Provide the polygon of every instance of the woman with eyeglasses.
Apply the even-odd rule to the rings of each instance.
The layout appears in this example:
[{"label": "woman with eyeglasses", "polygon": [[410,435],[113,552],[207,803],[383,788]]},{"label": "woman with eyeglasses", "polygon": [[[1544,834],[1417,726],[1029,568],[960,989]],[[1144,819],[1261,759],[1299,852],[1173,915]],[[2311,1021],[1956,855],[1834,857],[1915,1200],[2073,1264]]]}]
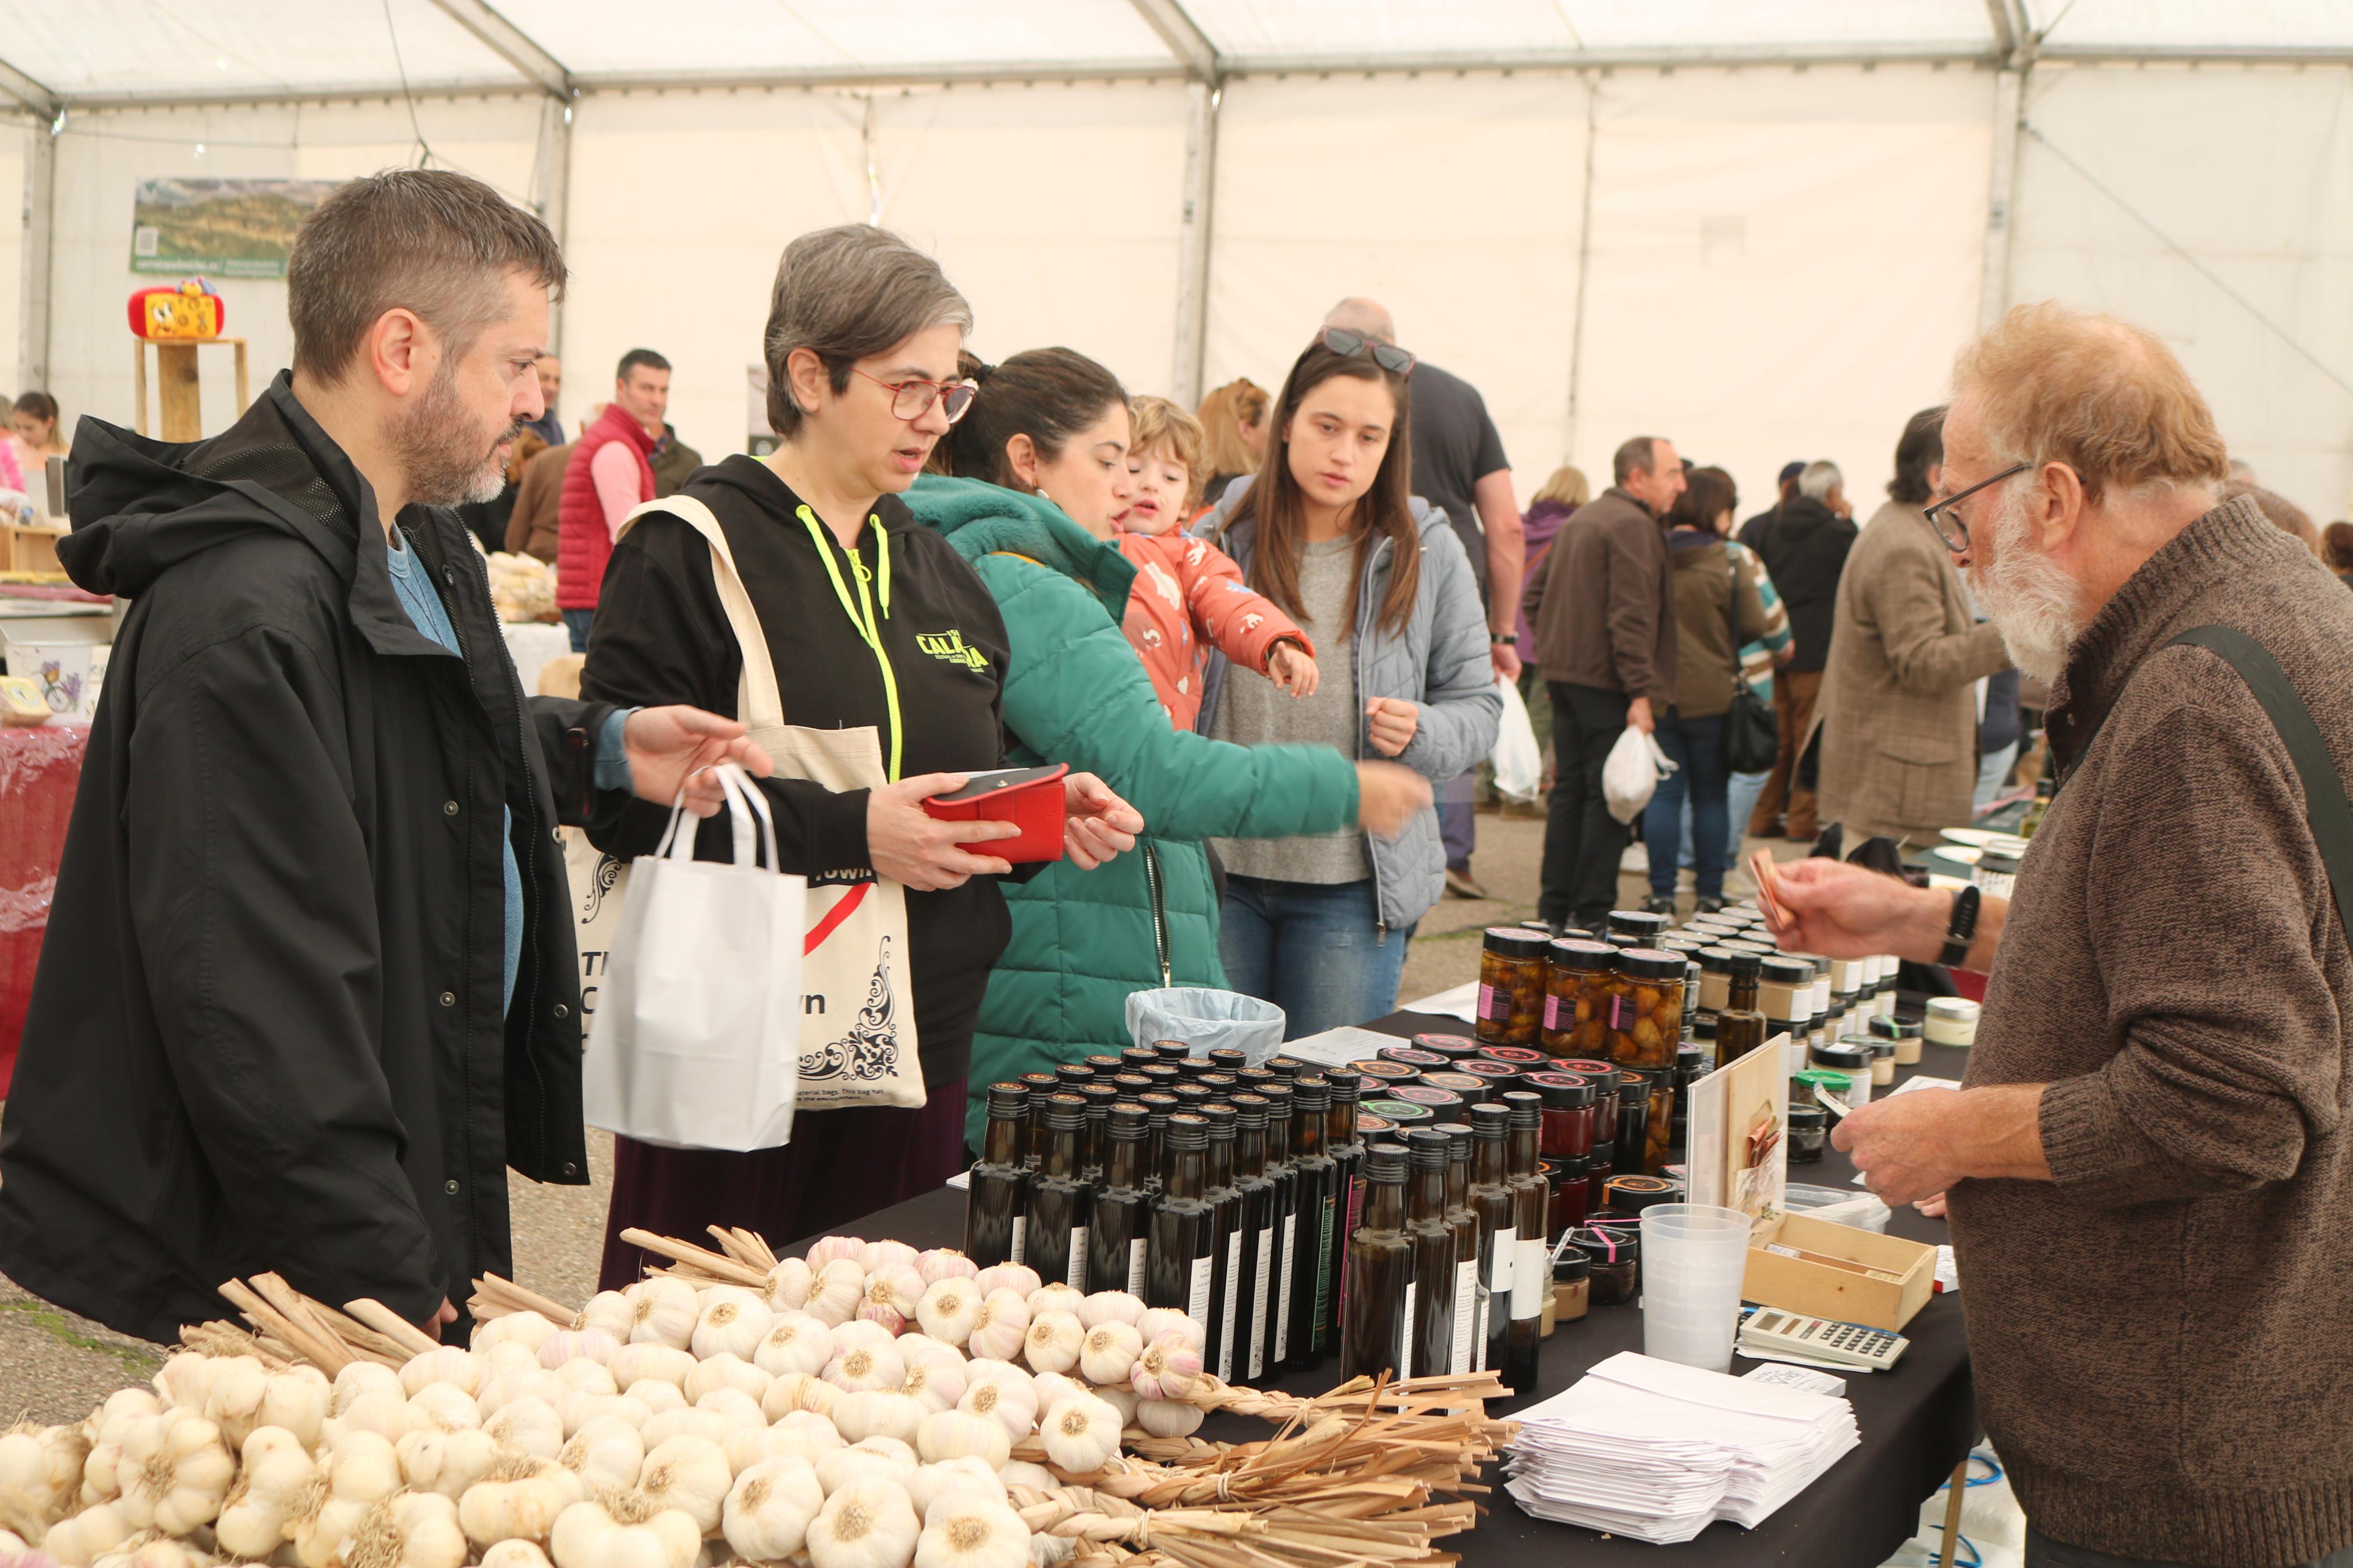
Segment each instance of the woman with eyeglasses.
[{"label": "woman with eyeglasses", "polygon": [[[1493,748],[1501,715],[1483,610],[1468,557],[1453,529],[1409,495],[1409,352],[1330,326],[1296,360],[1270,414],[1269,449],[1255,481],[1240,482],[1197,528],[1240,563],[1250,584],[1288,613],[1316,642],[1322,676],[1314,697],[1293,701],[1261,675],[1212,660],[1198,726],[1206,735],[1250,746],[1294,742],[1333,747],[1350,758],[1390,758],[1435,782],[1454,778]],[[1292,1037],[1379,1017],[1394,1009],[1408,940],[1444,888],[1445,857],[1434,809],[1422,808],[1393,841],[1349,830],[1271,841],[1216,840],[1229,874],[1219,942],[1234,986],[1283,1006]]]},{"label": "woman with eyeglasses", "polygon": [[[901,499],[974,395],[956,369],[970,308],[930,258],[886,230],[856,224],[802,236],[785,250],[765,335],[769,420],[783,439],[765,459],[734,455],[693,475],[681,491],[714,516],[774,668],[787,732],[871,738],[881,784],[833,789],[805,775],[759,781],[774,816],[782,869],[837,880],[865,868],[904,888],[906,948],[896,1004],[913,1016],[927,1103],[916,1110],[871,1107],[800,1111],[787,1146],[748,1153],[660,1149],[618,1138],[603,1282],[616,1288],[637,1277],[638,1252],[617,1238],[626,1226],[693,1238],[712,1224],[749,1227],[781,1244],[938,1186],[963,1165],[965,1085],[980,1002],[1010,927],[998,879],[1012,870],[987,844],[1014,835],[1012,824],[935,821],[921,803],[1005,762],[999,710],[1009,663],[1006,626],[986,585],[947,541],[916,522]],[[617,705],[694,701],[734,716],[745,668],[705,535],[678,511],[657,509],[636,520],[617,543],[605,578],[582,689]],[[1069,775],[1069,858],[1093,866],[1132,844],[1134,815],[1095,778]],[[593,823],[596,847],[622,858],[653,851],[670,814],[651,805]],[[706,858],[729,858],[723,825],[698,844]]]}]

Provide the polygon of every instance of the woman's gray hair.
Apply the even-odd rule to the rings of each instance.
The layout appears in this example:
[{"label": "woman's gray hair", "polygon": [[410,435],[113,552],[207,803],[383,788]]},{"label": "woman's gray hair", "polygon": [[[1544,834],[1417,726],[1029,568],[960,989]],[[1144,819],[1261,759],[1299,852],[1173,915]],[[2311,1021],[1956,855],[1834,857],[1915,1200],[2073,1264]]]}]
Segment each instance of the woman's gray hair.
[{"label": "woman's gray hair", "polygon": [[890,230],[854,223],[804,234],[786,246],[776,278],[764,342],[768,382],[765,405],[770,425],[782,438],[794,437],[804,415],[790,395],[788,359],[803,348],[818,354],[836,394],[847,390],[854,363],[933,327],[951,324],[968,333],[974,322],[969,303],[944,278],[936,261]]}]

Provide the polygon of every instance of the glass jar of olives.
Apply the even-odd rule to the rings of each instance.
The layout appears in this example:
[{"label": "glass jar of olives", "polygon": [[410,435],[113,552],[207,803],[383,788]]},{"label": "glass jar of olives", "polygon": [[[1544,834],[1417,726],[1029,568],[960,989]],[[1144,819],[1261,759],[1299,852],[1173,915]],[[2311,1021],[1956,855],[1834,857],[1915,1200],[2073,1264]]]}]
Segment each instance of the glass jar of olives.
[{"label": "glass jar of olives", "polygon": [[1488,1044],[1534,1046],[1538,1039],[1546,997],[1546,952],[1548,941],[1542,934],[1518,928],[1495,927],[1485,930],[1482,944],[1475,1033],[1479,1041]]},{"label": "glass jar of olives", "polygon": [[1655,949],[1636,948],[1620,951],[1609,1019],[1609,1057],[1622,1067],[1648,1068],[1672,1068],[1681,1039],[1686,960],[1679,953]]},{"label": "glass jar of olives", "polygon": [[1551,1057],[1604,1058],[1609,1056],[1609,998],[1612,995],[1617,951],[1605,942],[1576,938],[1551,942],[1547,957],[1546,998],[1539,1043]]}]

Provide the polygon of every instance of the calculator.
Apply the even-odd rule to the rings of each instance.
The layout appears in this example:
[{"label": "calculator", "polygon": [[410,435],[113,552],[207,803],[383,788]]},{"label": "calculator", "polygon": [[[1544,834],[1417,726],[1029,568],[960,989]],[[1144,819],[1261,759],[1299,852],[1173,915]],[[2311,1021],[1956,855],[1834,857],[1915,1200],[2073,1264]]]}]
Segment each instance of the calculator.
[{"label": "calculator", "polygon": [[1738,1334],[1738,1347],[1745,1352],[1788,1353],[1842,1365],[1881,1370],[1891,1368],[1909,1345],[1905,1337],[1867,1326],[1799,1315],[1776,1309],[1759,1307],[1742,1326]]}]

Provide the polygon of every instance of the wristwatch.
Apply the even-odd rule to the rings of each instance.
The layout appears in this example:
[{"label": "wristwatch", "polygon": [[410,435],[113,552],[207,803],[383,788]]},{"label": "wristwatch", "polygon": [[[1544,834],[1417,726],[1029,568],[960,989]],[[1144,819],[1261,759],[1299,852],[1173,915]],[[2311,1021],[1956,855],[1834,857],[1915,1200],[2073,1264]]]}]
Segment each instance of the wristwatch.
[{"label": "wristwatch", "polygon": [[1948,969],[1964,965],[1972,942],[1978,918],[1982,896],[1981,889],[1974,883],[1957,890],[1955,895],[1945,944],[1939,954],[1938,963]]},{"label": "wristwatch", "polygon": [[1518,641],[1516,632],[1497,632],[1491,630],[1491,644],[1500,646],[1515,647]]}]

